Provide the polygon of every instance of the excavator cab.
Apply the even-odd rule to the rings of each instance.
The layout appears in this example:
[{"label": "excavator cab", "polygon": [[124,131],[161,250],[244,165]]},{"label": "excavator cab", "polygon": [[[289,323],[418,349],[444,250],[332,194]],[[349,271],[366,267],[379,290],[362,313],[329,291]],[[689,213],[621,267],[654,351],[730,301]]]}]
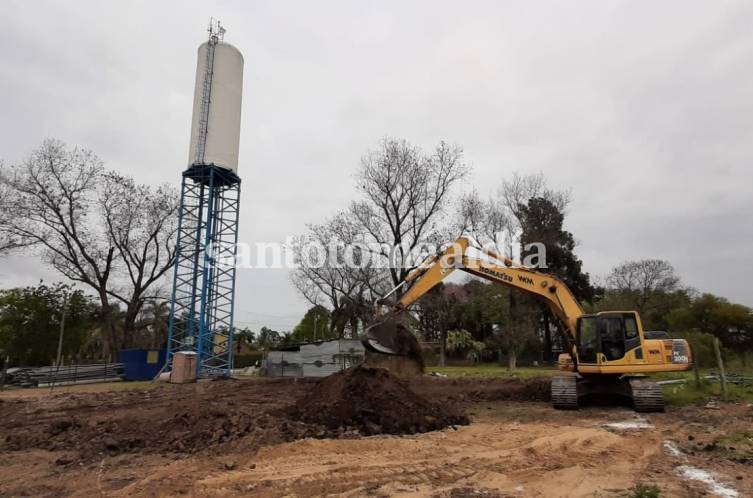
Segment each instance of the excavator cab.
[{"label": "excavator cab", "polygon": [[670,339],[664,340],[650,340],[643,337],[641,321],[636,311],[611,311],[588,315],[584,315],[578,318],[576,330],[576,347],[578,367],[580,373],[623,374],[640,372],[643,365],[650,366],[650,371],[672,371],[688,369],[690,361],[690,352],[686,341]]},{"label": "excavator cab", "polygon": [[579,364],[598,364],[620,360],[629,352],[642,358],[641,341],[637,316],[634,312],[610,312],[593,315],[585,315],[579,318],[577,326],[577,343]]}]

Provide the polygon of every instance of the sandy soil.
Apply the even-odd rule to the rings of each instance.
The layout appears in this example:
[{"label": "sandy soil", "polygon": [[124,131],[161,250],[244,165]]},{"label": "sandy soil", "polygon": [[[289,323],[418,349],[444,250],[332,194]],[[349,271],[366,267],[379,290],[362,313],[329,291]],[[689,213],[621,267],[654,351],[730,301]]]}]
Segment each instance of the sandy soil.
[{"label": "sandy soil", "polygon": [[[347,430],[323,433],[313,428],[280,419],[276,414],[313,389],[311,382],[263,381],[223,382],[186,386],[165,386],[152,391],[75,392],[23,391],[0,393],[0,496],[324,496],[489,497],[512,496],[620,496],[637,483],[658,485],[664,496],[753,496],[753,438],[753,407],[721,403],[718,409],[695,408],[673,409],[639,419],[627,408],[589,408],[576,412],[556,412],[544,402],[514,401],[532,396],[530,385],[518,392],[515,384],[503,381],[424,379],[413,384],[417,391],[436,402],[458,404],[471,418],[472,424],[417,435],[364,437]],[[704,482],[686,468],[706,471],[715,482]]]}]

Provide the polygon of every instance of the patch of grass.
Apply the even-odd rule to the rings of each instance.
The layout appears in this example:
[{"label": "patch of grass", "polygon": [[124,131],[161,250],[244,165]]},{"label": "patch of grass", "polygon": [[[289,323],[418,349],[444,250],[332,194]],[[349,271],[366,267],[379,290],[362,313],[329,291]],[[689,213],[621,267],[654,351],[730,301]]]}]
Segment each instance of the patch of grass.
[{"label": "patch of grass", "polygon": [[479,364],[471,366],[462,366],[430,367],[425,368],[427,372],[437,372],[452,377],[468,377],[491,378],[526,378],[544,376],[553,376],[560,371],[554,367],[523,367],[510,371],[504,366],[488,363],[490,364]]},{"label": "patch of grass", "polygon": [[[655,380],[663,380],[684,379],[688,382],[684,384],[668,385],[662,387],[667,405],[683,406],[692,405],[702,406],[714,399],[721,399],[721,385],[717,382],[702,381],[700,389],[695,386],[694,374],[691,370],[683,372],[669,372],[653,374],[649,377]],[[562,373],[555,367],[523,367],[510,371],[504,366],[491,363],[483,363],[470,366],[427,367],[426,372],[437,372],[451,377],[482,378],[527,378],[543,376],[553,376]],[[753,402],[753,386],[728,384],[728,401],[736,401]],[[714,370],[709,369],[700,371],[701,378]]]},{"label": "patch of grass", "polygon": [[632,488],[630,488],[624,496],[627,498],[660,498],[660,489],[658,486],[652,485],[637,484]]},{"label": "patch of grass", "polygon": [[[664,385],[663,389],[665,401],[668,405],[684,406],[691,405],[704,405],[712,400],[721,400],[721,386],[719,382],[706,380],[704,378],[707,374],[716,373],[716,369],[700,369],[701,387],[696,386],[694,373],[692,370],[676,372],[666,372],[650,374],[651,379],[658,381],[682,379],[686,380],[686,384]],[[728,396],[726,400],[753,402],[753,386],[738,385],[727,383]],[[742,374],[742,372],[736,371],[732,373]]]},{"label": "patch of grass", "polygon": [[734,433],[715,439],[712,444],[713,449],[721,451],[725,457],[731,460],[746,463],[753,463],[753,432],[749,431]]},{"label": "patch of grass", "polygon": [[[703,405],[712,400],[722,399],[721,385],[717,382],[702,381],[700,387],[696,386],[694,380],[690,379],[686,384],[672,385],[663,386],[664,397],[667,404],[680,406],[695,405]],[[727,384],[727,401],[740,401],[753,402],[753,386],[747,386],[741,385]]]}]

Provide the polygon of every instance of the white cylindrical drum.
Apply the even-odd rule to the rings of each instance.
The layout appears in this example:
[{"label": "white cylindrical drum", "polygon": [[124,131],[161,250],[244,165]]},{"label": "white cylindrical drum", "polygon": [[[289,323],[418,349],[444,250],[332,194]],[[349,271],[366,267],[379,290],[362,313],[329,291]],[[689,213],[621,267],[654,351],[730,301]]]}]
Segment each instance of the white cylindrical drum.
[{"label": "white cylindrical drum", "polygon": [[[240,134],[243,69],[244,62],[242,54],[234,46],[217,40],[213,44],[209,41],[199,46],[198,53],[189,156],[189,167],[195,165],[216,165],[237,172]],[[214,50],[213,58],[209,52],[213,46]]]}]

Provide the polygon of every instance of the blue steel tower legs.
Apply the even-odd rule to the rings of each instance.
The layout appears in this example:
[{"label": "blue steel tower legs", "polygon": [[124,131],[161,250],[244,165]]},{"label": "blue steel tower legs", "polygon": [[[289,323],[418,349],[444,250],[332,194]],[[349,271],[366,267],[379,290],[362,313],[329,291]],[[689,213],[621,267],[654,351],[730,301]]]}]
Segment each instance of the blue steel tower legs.
[{"label": "blue steel tower legs", "polygon": [[229,376],[232,367],[233,311],[235,288],[235,264],[240,194],[240,178],[230,170],[211,165],[194,165],[183,172],[179,225],[170,315],[167,361],[170,368],[175,352],[190,351],[197,355],[197,377]]}]

